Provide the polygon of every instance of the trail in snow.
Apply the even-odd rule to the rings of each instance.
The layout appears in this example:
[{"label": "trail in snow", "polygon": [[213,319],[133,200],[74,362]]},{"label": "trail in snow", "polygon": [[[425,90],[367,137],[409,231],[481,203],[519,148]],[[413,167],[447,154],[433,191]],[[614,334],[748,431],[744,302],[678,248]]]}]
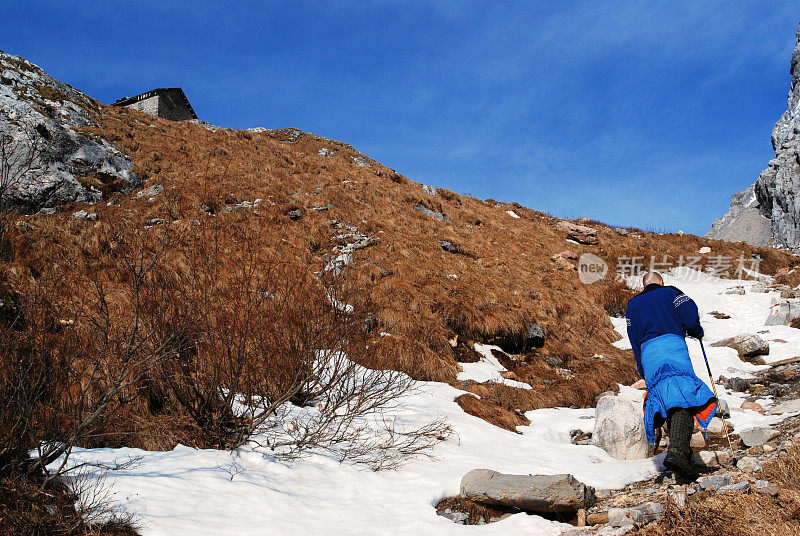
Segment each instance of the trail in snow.
[{"label": "trail in snow", "polygon": [[[519,514],[486,526],[460,526],[436,514],[434,506],[440,499],[457,494],[461,477],[471,469],[486,468],[509,473],[570,473],[583,482],[598,488],[617,488],[652,476],[660,469],[659,458],[633,461],[615,460],[597,447],[570,444],[570,430],[591,431],[594,425],[594,409],[549,408],[526,413],[532,424],[519,428],[519,434],[503,430],[464,413],[453,400],[464,392],[444,384],[420,381],[419,390],[407,399],[396,415],[405,422],[424,424],[444,415],[456,433],[435,449],[436,460],[416,459],[398,470],[377,472],[338,462],[321,453],[288,463],[274,460],[267,451],[248,445],[232,453],[179,446],[170,452],[150,452],[133,449],[76,449],[73,462],[92,460],[108,464],[131,457],[141,457],[137,465],[110,473],[106,481],[113,498],[124,509],[135,514],[144,536],[329,534],[334,535],[454,534],[557,535],[568,526],[533,515]],[[758,332],[771,343],[768,362],[800,354],[800,330],[783,326],[763,327],[774,294],[725,295],[723,291],[736,285],[752,286],[752,282],[716,279],[696,272],[674,271],[666,282],[677,285],[698,303],[708,343],[747,331]],[[705,346],[715,375],[747,377],[762,367],[740,361],[733,349]],[[500,377],[501,366],[491,354],[491,347],[479,346],[482,362],[464,365],[463,377],[513,383]],[[782,418],[749,412],[734,412],[730,421],[738,429],[767,424]],[[698,376],[708,381],[698,343],[690,339],[689,347]],[[739,406],[745,396],[717,388],[733,409]],[[611,319],[622,336],[618,347],[629,347],[625,333],[624,319]],[[707,314],[715,310],[732,316],[730,320],[719,320]],[[639,391],[623,387],[621,395],[642,398]]]}]

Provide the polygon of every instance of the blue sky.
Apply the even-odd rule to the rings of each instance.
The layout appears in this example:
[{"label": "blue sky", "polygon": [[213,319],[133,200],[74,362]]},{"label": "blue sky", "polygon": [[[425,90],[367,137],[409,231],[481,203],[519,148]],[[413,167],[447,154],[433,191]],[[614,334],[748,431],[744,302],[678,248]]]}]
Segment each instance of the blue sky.
[{"label": "blue sky", "polygon": [[182,86],[201,119],[232,128],[293,126],[347,143],[415,180],[486,198],[510,201],[565,217],[588,216],[611,223],[661,230],[679,230],[702,234],[728,207],[730,195],[751,184],[773,155],[769,139],[772,126],[786,107],[789,61],[800,16],[798,1],[504,1],[204,2],[25,1],[0,6],[0,49],[26,57],[54,75],[106,103],[157,87]]}]

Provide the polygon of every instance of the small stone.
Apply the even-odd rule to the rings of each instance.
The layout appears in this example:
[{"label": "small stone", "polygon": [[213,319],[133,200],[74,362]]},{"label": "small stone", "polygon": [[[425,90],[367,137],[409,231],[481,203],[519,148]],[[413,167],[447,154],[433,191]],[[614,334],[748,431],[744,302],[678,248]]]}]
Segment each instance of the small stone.
[{"label": "small stone", "polygon": [[[712,434],[724,434],[725,430],[722,419],[718,417],[714,417],[710,422],[707,428],[707,431]],[[728,428],[730,432],[730,427],[728,427]]]},{"label": "small stone", "polygon": [[664,507],[659,503],[649,503],[628,508],[609,508],[608,513],[609,518],[608,525],[614,527],[622,527],[630,525],[640,526],[657,520],[664,516]]},{"label": "small stone", "polygon": [[726,400],[722,399],[718,400],[717,414],[721,417],[730,417],[730,408]]},{"label": "small stone", "polygon": [[734,492],[744,492],[748,491],[750,487],[750,483],[747,481],[742,481],[740,482],[720,487],[717,491],[717,493]]},{"label": "small stone", "polygon": [[433,186],[427,185],[423,185],[422,188],[423,193],[424,193],[431,196],[437,196],[438,194],[437,190]]},{"label": "small stone", "polygon": [[763,408],[760,404],[753,402],[743,402],[741,405],[741,409],[744,410],[750,410],[755,411],[759,413],[763,413],[764,412]]},{"label": "small stone", "polygon": [[757,480],[753,485],[753,489],[758,493],[770,496],[776,496],[780,492],[778,487],[765,480]]},{"label": "small stone", "polygon": [[712,474],[714,475],[703,476],[696,481],[701,490],[717,490],[722,487],[726,486],[730,484],[730,479],[728,476],[721,474]]},{"label": "small stone", "polygon": [[81,220],[94,221],[98,221],[98,215],[95,213],[90,213],[85,210],[80,210],[73,213],[73,218]]},{"label": "small stone", "polygon": [[780,435],[779,431],[775,429],[767,427],[756,427],[751,429],[740,432],[738,433],[743,442],[748,447],[754,447],[762,445]]},{"label": "small stone", "polygon": [[164,187],[160,185],[154,185],[142,190],[135,195],[136,199],[144,197],[149,198],[154,198],[158,195],[164,191]]},{"label": "small stone", "polygon": [[330,157],[334,156],[334,152],[330,149],[326,148],[321,148],[318,152],[318,156],[325,157]]},{"label": "small stone", "polygon": [[598,513],[592,513],[588,514],[586,519],[587,525],[597,525],[604,524],[608,523],[608,512],[600,512]]},{"label": "small stone", "polygon": [[361,167],[371,167],[371,165],[364,157],[360,156],[357,156],[353,158],[353,163],[354,163]]},{"label": "small stone", "polygon": [[690,443],[690,447],[695,448],[704,448],[706,444],[705,438],[702,432],[695,432],[691,437]]},{"label": "small stone", "polygon": [[754,457],[747,456],[739,460],[737,467],[741,470],[745,472],[751,473],[758,472],[762,470],[762,466],[760,462]]},{"label": "small stone", "polygon": [[457,524],[466,525],[469,517],[468,513],[453,511],[449,508],[445,510],[441,511],[437,511],[437,515],[444,517],[452,521]]},{"label": "small stone", "polygon": [[595,498],[603,500],[608,499],[612,497],[614,493],[614,490],[608,489],[599,489],[595,491]]},{"label": "small stone", "polygon": [[290,220],[295,221],[299,220],[302,216],[303,215],[301,210],[300,209],[296,209],[288,212],[288,217],[289,215]]}]

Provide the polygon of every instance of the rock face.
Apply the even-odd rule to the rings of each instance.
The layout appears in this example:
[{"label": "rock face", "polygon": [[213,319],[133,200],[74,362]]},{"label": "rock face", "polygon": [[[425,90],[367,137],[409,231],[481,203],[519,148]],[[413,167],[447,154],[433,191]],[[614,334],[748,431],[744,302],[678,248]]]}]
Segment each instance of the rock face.
[{"label": "rock face", "polygon": [[0,196],[3,210],[29,213],[73,201],[96,202],[102,199],[104,191],[126,190],[139,185],[139,179],[130,170],[131,162],[107,141],[95,136],[81,134],[81,129],[94,126],[101,111],[99,104],[82,93],[46,74],[43,70],[22,58],[0,51],[0,138],[8,157],[0,164],[4,168],[5,184],[0,184]]},{"label": "rock face", "polygon": [[651,454],[651,447],[648,443],[646,436],[641,403],[615,396],[605,396],[599,400],[596,410],[596,422],[592,438],[592,444],[603,449],[615,458],[627,460],[648,458]]},{"label": "rock face", "polygon": [[506,506],[532,512],[573,512],[591,506],[594,502],[594,489],[578,481],[570,474],[551,475],[509,475],[486,469],[475,469],[464,475],[461,484],[461,496],[474,501],[489,504]]},{"label": "rock face", "polygon": [[800,28],[798,28],[795,48],[792,55],[790,69],[792,80],[788,98],[787,109],[775,125],[771,136],[775,157],[752,186],[732,196],[730,211],[715,221],[706,236],[731,241],[744,241],[757,246],[772,245],[786,247],[800,252]]}]

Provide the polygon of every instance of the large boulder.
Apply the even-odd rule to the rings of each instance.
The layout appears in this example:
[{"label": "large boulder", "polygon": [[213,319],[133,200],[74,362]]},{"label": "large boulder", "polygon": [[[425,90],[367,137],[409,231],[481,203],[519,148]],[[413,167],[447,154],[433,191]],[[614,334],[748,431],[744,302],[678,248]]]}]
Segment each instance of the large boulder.
[{"label": "large boulder", "polygon": [[613,457],[619,459],[628,460],[649,458],[652,454],[652,447],[647,441],[643,417],[643,403],[617,396],[605,396],[599,400],[596,410],[596,421],[591,443],[603,449]]},{"label": "large boulder", "polygon": [[590,507],[594,502],[594,490],[568,474],[548,475],[519,475],[505,474],[486,469],[475,469],[466,474],[461,481],[461,496],[480,503],[505,506],[532,512],[573,512]]},{"label": "large boulder", "polygon": [[800,300],[792,299],[781,299],[780,301],[774,300],[770,309],[770,313],[765,322],[765,325],[769,326],[782,325],[789,325],[791,321],[797,318],[800,318]]},{"label": "large boulder", "polygon": [[130,189],[139,185],[139,179],[131,170],[131,161],[106,140],[89,132],[85,128],[97,126],[97,121],[102,113],[99,103],[71,87],[49,76],[40,68],[21,58],[0,51],[0,134],[6,156],[3,166],[9,173],[9,184],[0,191],[0,209],[28,213],[70,202],[96,202],[102,199],[104,193]]},{"label": "large boulder", "polygon": [[716,342],[710,345],[716,347],[729,347],[735,349],[741,358],[750,358],[769,354],[769,343],[757,335],[752,333],[745,333]]}]

